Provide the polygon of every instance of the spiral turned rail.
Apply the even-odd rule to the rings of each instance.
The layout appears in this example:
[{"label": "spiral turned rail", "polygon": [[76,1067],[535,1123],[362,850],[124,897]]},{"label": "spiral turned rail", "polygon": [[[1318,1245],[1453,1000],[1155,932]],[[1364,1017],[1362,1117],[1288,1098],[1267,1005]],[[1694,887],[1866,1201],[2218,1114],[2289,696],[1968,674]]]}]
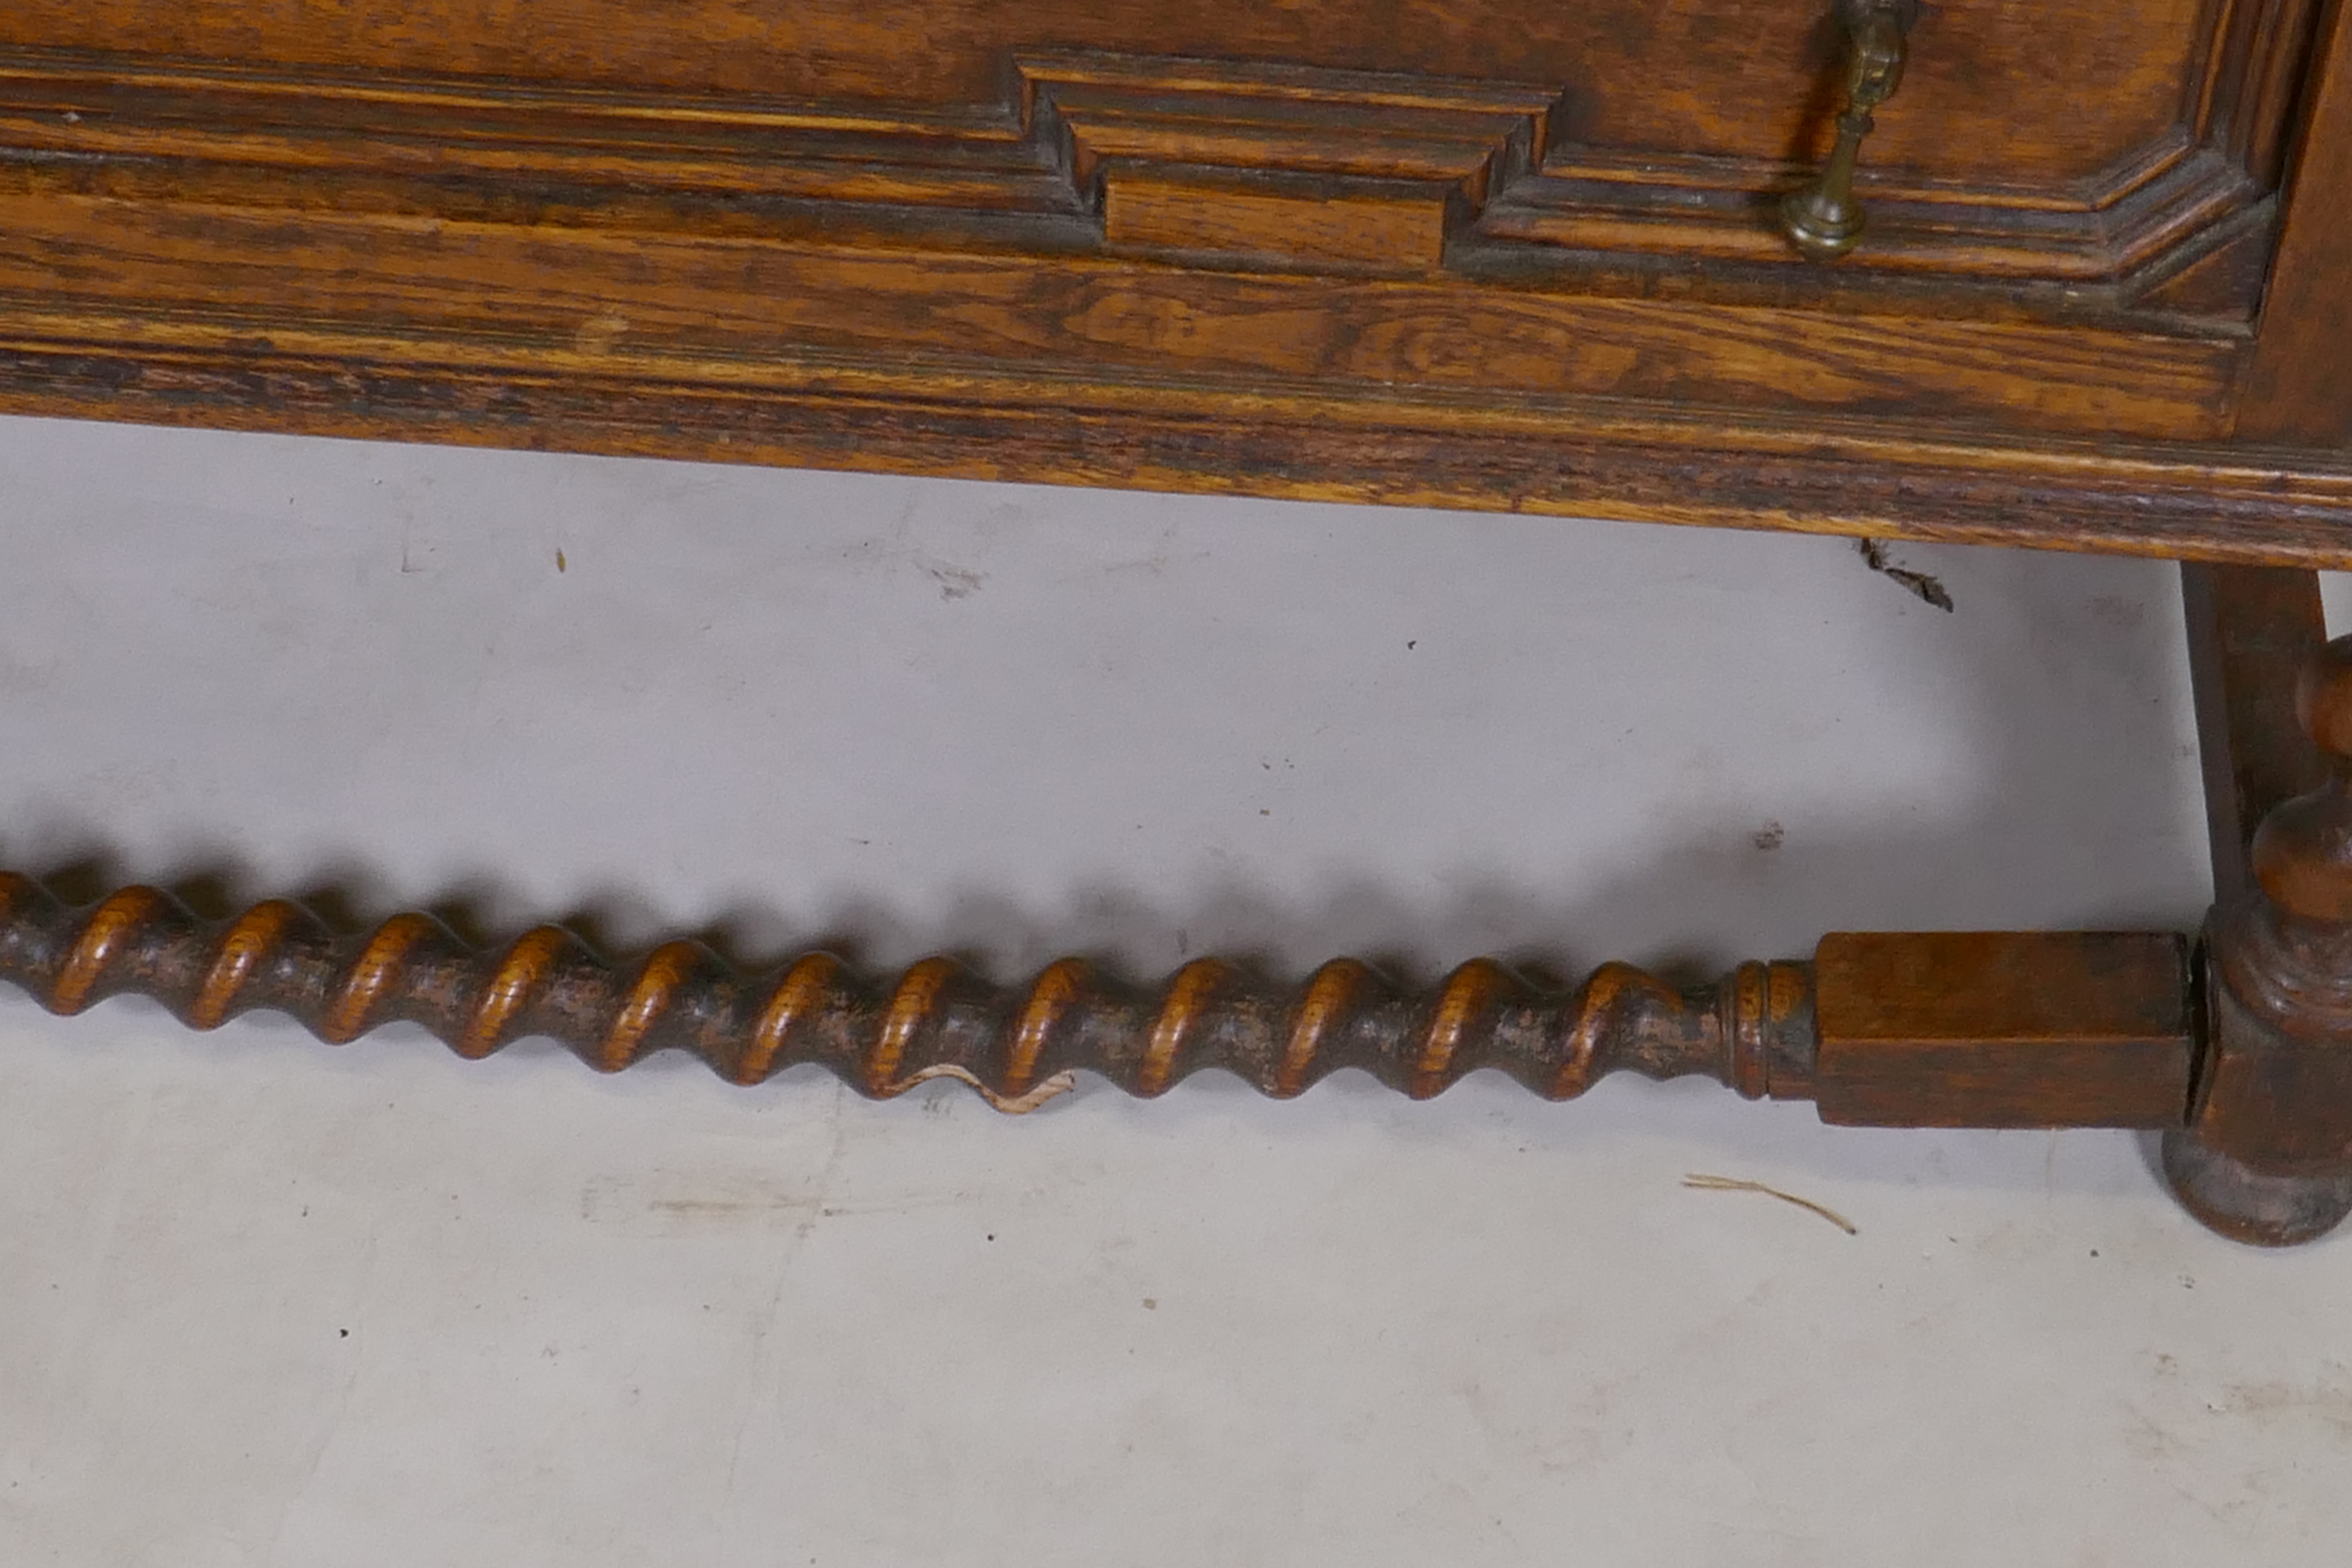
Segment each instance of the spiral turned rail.
[{"label": "spiral turned rail", "polygon": [[1226,1068],[1270,1096],[1293,1097],[1337,1068],[1357,1067],[1415,1099],[1434,1096],[1471,1070],[1496,1067],[1549,1100],[1575,1097],[1609,1071],[1710,1076],[1748,1096],[1807,1094],[1814,1050],[1811,968],[1798,963],[1744,963],[1715,986],[1685,992],[1627,964],[1608,963],[1574,989],[1546,987],[1489,959],[1468,962],[1433,988],[1409,992],[1353,959],[1330,962],[1300,986],[1277,987],[1223,960],[1195,960],[1152,989],[1125,984],[1075,957],[1053,963],[1021,987],[992,985],[946,958],[928,958],[886,982],[862,977],[829,953],[811,952],[772,972],[747,975],[697,942],[671,941],[630,963],[613,963],[562,926],[540,926],[499,949],[477,950],[427,914],[402,913],[361,934],[338,934],[301,905],[272,900],[224,921],[204,921],[163,889],[133,886],[77,909],[29,877],[0,872],[0,975],[62,1016],[122,993],[153,997],[197,1030],[261,1008],[288,1013],[324,1041],[343,1044],[395,1019],[418,1023],[465,1058],[481,1058],[522,1037],[551,1036],[599,1070],[617,1071],[658,1050],[685,1049],[735,1083],[756,1084],[792,1064],[818,1063],[877,1099],[944,1075],[968,1082],[1001,1109],[1024,1110],[1078,1068],[1097,1073],[1136,1096],[1154,1096],[1202,1068]]}]

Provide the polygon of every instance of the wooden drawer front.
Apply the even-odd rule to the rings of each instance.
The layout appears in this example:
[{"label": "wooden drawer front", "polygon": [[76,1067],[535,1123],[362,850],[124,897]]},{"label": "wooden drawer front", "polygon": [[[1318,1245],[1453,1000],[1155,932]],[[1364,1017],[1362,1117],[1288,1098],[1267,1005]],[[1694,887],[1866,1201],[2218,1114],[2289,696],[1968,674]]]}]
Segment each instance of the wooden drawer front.
[{"label": "wooden drawer front", "polygon": [[[1842,28],[1824,0],[1621,0],[1299,5],[1275,0],[14,0],[0,8],[0,409],[921,471],[2168,551],[2292,548],[2311,561],[2352,562],[2352,467],[2333,454],[2229,451],[2258,348],[2252,309],[2270,266],[2283,120],[2313,58],[2308,0],[2131,0],[1929,6],[1911,32],[1912,68],[1864,152],[1868,242],[1834,266],[1801,260],[1779,236],[1770,195],[1810,177],[1840,92]],[[2306,157],[2278,276],[2306,301],[2341,273],[2315,219]],[[2314,77],[2326,124],[2352,64]]]},{"label": "wooden drawer front", "polygon": [[3,142],[26,150],[188,155],[612,186],[1094,218],[1109,244],[1330,265],[1425,270],[1457,252],[1462,265],[1566,277],[1673,270],[1787,302],[1891,278],[2003,284],[1937,309],[2124,310],[2243,319],[2259,280],[2282,125],[2310,33],[2313,0],[1977,0],[1930,6],[1913,31],[1909,72],[1866,147],[1862,187],[1875,205],[1871,243],[1831,275],[1792,258],[1760,197],[1801,179],[1829,139],[1844,33],[1825,0],[1451,0],[1437,5],[1249,0],[935,0],[891,5],[865,0],[344,0],[332,5],[278,0],[15,0],[1,13]]}]

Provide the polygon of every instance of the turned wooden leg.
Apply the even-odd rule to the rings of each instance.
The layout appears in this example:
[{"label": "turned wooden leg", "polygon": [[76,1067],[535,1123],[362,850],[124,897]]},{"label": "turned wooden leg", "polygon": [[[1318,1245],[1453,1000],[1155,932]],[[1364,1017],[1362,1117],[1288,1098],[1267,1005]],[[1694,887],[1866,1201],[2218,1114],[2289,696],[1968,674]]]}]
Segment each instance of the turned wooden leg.
[{"label": "turned wooden leg", "polygon": [[2182,1203],[2216,1231],[2250,1243],[2279,1247],[2315,1238],[2352,1213],[2352,638],[2326,642],[2315,576],[2274,568],[2184,568],[2184,592],[2207,787],[2216,893],[2204,952],[2207,1037],[2187,1126],[2166,1136],[2164,1167]]},{"label": "turned wooden leg", "polygon": [[267,901],[226,921],[203,921],[161,889],[133,886],[77,910],[29,878],[0,872],[0,974],[62,1015],[121,993],[152,996],[198,1029],[259,1007],[288,1013],[328,1042],[344,1043],[393,1020],[417,1022],[467,1058],[481,1058],[524,1036],[554,1037],[596,1068],[616,1072],[659,1050],[687,1050],[734,1082],[755,1084],[794,1064],[823,1065],[869,1097],[888,1098],[937,1077],[962,1080],[1003,1110],[1025,1110],[1088,1069],[1140,1096],[1157,1096],[1195,1069],[1225,1068],[1273,1097],[1294,1097],[1333,1070],[1353,1066],[1418,1099],[1435,1095],[1474,1069],[1495,1067],[1549,1099],[1572,1099],[1609,1071],[1711,1076],[1749,1097],[1810,1093],[1814,1053],[1812,976],[1803,963],[1744,963],[1717,984],[1685,991],[1623,963],[1603,965],[1579,987],[1540,985],[1490,960],[1475,960],[1428,990],[1405,991],[1361,962],[1334,959],[1301,985],[1276,985],[1217,958],[1198,959],[1153,987],[1130,984],[1076,957],[1058,960],[1017,987],[994,984],[939,956],[885,978],[862,975],[829,953],[811,952],[764,974],[742,973],[697,942],[673,941],[630,963],[611,963],[562,927],[541,926],[497,950],[477,950],[425,914],[400,914],[368,931],[335,933],[294,903]]},{"label": "turned wooden leg", "polygon": [[[1709,1076],[1749,1099],[1812,1100],[1826,1122],[1885,1127],[2126,1127],[2180,1131],[2195,1098],[2196,1137],[2174,1139],[2171,1168],[2189,1204],[2221,1229],[2270,1241],[2315,1235],[2344,1212],[2352,1054],[2332,1049],[2351,1010],[2352,925],[2352,759],[2331,776],[2289,719],[2285,675],[2319,647],[2315,592],[2307,575],[2249,573],[2192,578],[2216,816],[2222,900],[2209,953],[2213,1035],[2199,1078],[2198,978],[2186,939],[2170,931],[1832,933],[1808,962],[1744,963],[1712,985],[1680,986],[1622,963],[1604,964],[1578,986],[1542,984],[1488,959],[1469,962],[1436,985],[1410,990],[1345,957],[1287,986],[1206,957],[1147,987],[1065,958],[1017,985],[994,984],[939,956],[889,976],[866,976],[822,952],[751,974],[688,940],[614,963],[562,927],[545,926],[484,951],[425,914],[399,914],[370,931],[337,931],[298,904],[271,900],[225,919],[203,919],[161,889],[132,886],[75,908],[34,879],[0,871],[0,977],[65,1015],[122,994],[150,996],[200,1030],[255,1009],[278,1010],[337,1044],[395,1020],[418,1023],[466,1057],[478,1058],[527,1035],[557,1038],[598,1069],[618,1071],[659,1050],[686,1050],[733,1081],[753,1085],[794,1064],[821,1065],[877,1099],[941,1077],[965,1082],[1003,1110],[1027,1110],[1089,1070],[1139,1096],[1158,1096],[1194,1069],[1223,1068],[1272,1096],[1294,1097],[1333,1070],[1353,1067],[1416,1099],[1436,1095],[1474,1069],[1496,1068],[1551,1100],[1575,1098],[1608,1071]],[[2352,755],[2352,644],[2310,689],[2323,742]],[[2268,820],[2243,870],[2240,823]],[[2288,801],[2325,776],[2326,790]]]}]

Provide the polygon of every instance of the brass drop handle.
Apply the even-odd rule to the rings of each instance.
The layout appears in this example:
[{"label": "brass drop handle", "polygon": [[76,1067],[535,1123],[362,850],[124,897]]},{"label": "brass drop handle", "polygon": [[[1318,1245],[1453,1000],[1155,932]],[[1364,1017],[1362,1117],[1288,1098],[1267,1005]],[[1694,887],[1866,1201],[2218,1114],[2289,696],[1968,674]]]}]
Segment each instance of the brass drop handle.
[{"label": "brass drop handle", "polygon": [[1786,195],[1780,208],[1784,230],[1799,250],[1811,259],[1827,262],[1843,257],[1855,248],[1866,227],[1866,212],[1853,189],[1861,142],[1874,127],[1872,111],[1891,97],[1900,83],[1906,58],[1906,37],[1917,13],[1916,0],[1840,0],[1839,8],[1849,36],[1845,106],[1836,121],[1836,143],[1817,180]]}]

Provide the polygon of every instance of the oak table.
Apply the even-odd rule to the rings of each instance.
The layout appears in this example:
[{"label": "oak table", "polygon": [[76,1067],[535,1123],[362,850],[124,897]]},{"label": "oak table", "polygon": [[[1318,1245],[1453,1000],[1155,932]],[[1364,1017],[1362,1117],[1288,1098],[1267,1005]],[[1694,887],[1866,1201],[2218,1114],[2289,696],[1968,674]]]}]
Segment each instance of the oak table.
[{"label": "oak table", "polygon": [[1831,933],[1808,962],[1754,963],[1695,993],[1617,963],[1563,991],[1479,961],[1418,994],[1348,959],[1286,987],[1209,959],[1144,988],[1066,960],[1009,989],[934,959],[877,981],[820,952],[754,976],[684,941],[614,963],[553,926],[482,952],[421,914],[349,933],[286,901],[208,922],[148,887],[70,909],[34,879],[0,875],[0,973],[63,1014],[125,991],[158,996],[196,1028],[269,1006],[335,1041],[415,1019],[470,1057],[546,1033],[606,1070],[677,1047],[744,1083],[816,1060],[875,1096],[948,1075],[1018,1110],[1088,1068],[1145,1096],[1213,1064],[1286,1096],[1349,1064],[1423,1097],[1484,1066],[1565,1099],[1612,1068],[1712,1075],[1745,1096],[1810,1099],[1835,1123],[2161,1128],[2175,1188],[2208,1224],[2251,1242],[2305,1240],[2352,1212],[2352,643],[2326,641],[2314,571],[2352,564],[2352,34],[2342,0],[15,0],[0,16],[0,411],[369,437],[1548,513],[2149,554],[2181,560],[2213,842],[2215,907],[2203,932]]}]

